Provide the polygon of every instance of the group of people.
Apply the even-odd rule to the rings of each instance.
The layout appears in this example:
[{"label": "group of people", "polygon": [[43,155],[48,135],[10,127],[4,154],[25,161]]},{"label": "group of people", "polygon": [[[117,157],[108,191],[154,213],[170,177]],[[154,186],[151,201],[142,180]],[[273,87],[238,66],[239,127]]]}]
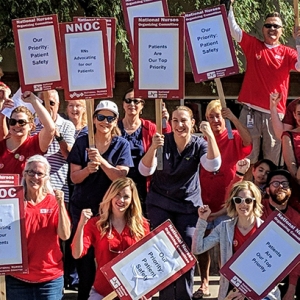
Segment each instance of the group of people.
[{"label": "group of people", "polygon": [[[169,122],[169,114],[165,106],[161,115],[167,122],[162,134],[158,133],[153,122],[140,118],[146,100],[134,96],[134,89],[126,91],[122,100],[124,118],[120,118],[119,107],[111,100],[101,100],[93,112],[94,147],[89,146],[88,132],[84,100],[72,100],[67,103],[66,119],[59,115],[59,95],[54,89],[36,95],[27,91],[23,93],[22,100],[34,108],[36,116],[25,106],[15,107],[8,87],[0,82],[0,112],[5,108],[13,109],[9,118],[0,113],[0,173],[19,174],[24,188],[25,221],[29,268],[29,274],[12,273],[6,276],[7,299],[61,299],[64,283],[64,275],[71,275],[72,254],[79,280],[78,300],[101,300],[113,290],[99,269],[146,235],[151,230],[170,218],[187,245],[197,257],[200,267],[201,287],[193,294],[194,268],[160,291],[159,300],[184,300],[199,299],[209,295],[209,274],[210,258],[208,250],[216,245],[220,246],[220,268],[257,229],[274,209],[279,209],[299,226],[299,211],[300,156],[298,148],[300,121],[300,100],[295,100],[290,104],[284,117],[288,86],[289,72],[294,69],[300,71],[299,52],[280,44],[279,39],[282,33],[282,21],[278,13],[269,14],[264,21],[263,30],[264,42],[260,41],[240,29],[235,20],[232,5],[228,17],[231,32],[244,51],[247,61],[247,69],[239,99],[243,106],[239,120],[228,108],[222,108],[220,100],[212,100],[207,107],[205,115],[206,121],[196,124],[192,110],[185,106],[178,106],[172,113]],[[286,290],[282,290],[282,299],[291,300],[297,293],[297,282],[300,272],[297,266],[286,279]],[[245,299],[243,295],[221,276],[218,299]],[[226,117],[234,124],[233,138],[229,140],[225,122]],[[268,295],[268,299],[281,299],[279,288],[275,287]],[[157,168],[157,148],[162,148],[162,169]],[[202,136],[192,134],[195,125],[199,125]],[[281,167],[281,147],[286,170],[276,168]],[[64,267],[60,240],[64,241]],[[261,149],[263,158],[259,160]]]}]

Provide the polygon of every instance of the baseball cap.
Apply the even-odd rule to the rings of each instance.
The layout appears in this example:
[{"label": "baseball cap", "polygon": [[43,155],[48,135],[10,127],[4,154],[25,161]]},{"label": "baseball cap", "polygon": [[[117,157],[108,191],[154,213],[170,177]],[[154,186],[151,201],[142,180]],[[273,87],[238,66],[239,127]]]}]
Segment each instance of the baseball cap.
[{"label": "baseball cap", "polygon": [[119,116],[118,108],[116,104],[112,101],[108,100],[104,100],[100,101],[95,110],[94,113],[95,114],[100,110],[108,110],[112,112],[117,116]]},{"label": "baseball cap", "polygon": [[289,180],[290,182],[291,176],[290,172],[284,169],[278,169],[273,171],[272,171],[268,174],[266,184],[266,186],[269,186],[270,183],[272,178],[277,175],[282,175],[287,178],[288,182]]}]

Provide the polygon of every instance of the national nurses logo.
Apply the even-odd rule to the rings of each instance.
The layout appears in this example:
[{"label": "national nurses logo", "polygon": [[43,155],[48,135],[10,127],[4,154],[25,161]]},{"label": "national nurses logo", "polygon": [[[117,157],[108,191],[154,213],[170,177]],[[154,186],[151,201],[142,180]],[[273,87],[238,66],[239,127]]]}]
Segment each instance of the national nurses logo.
[{"label": "national nurses logo", "polygon": [[239,287],[242,283],[242,281],[236,276],[234,276],[231,280],[231,282],[234,286]]}]

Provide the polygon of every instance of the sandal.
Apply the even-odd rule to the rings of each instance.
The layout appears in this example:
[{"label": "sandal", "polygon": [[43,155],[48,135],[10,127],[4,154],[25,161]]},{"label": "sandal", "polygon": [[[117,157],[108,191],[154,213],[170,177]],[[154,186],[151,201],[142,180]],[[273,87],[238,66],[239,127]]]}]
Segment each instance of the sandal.
[{"label": "sandal", "polygon": [[201,285],[198,290],[194,292],[194,293],[192,297],[194,300],[201,299],[204,297],[208,297],[212,295],[209,293],[209,289],[208,287],[204,287],[204,289]]}]

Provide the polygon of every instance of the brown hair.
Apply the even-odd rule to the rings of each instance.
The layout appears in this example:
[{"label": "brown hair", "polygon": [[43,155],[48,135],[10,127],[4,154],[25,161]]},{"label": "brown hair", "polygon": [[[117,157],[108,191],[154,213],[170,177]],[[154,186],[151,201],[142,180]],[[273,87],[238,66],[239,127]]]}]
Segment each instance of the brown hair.
[{"label": "brown hair", "polygon": [[34,117],[30,110],[26,107],[24,106],[19,106],[15,108],[11,113],[10,118],[12,118],[12,115],[15,113],[24,113],[26,114],[28,118],[28,122],[31,123],[31,131],[34,131],[36,127],[34,121]]}]

